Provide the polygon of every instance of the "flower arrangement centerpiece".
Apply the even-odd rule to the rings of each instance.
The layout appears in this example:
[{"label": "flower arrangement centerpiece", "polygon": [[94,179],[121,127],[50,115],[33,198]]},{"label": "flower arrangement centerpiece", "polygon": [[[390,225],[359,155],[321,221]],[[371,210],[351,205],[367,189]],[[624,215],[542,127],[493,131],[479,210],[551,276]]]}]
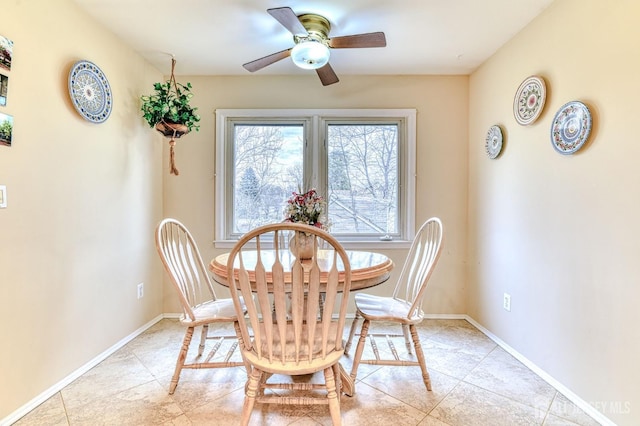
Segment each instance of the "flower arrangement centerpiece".
[{"label": "flower arrangement centerpiece", "polygon": [[[321,228],[327,230],[329,225],[325,214],[326,206],[326,202],[324,198],[318,194],[314,187],[304,193],[293,192],[287,203],[285,210],[285,221],[290,222],[301,223]],[[301,259],[307,259],[312,257],[314,253],[314,240],[313,235],[300,232],[296,232],[291,238],[289,245],[290,251],[297,257]]]},{"label": "flower arrangement centerpiece", "polygon": [[324,198],[318,194],[314,187],[304,193],[293,192],[291,197],[288,199],[285,211],[285,221],[289,222],[302,223],[326,229],[327,225],[325,214],[326,202]]}]

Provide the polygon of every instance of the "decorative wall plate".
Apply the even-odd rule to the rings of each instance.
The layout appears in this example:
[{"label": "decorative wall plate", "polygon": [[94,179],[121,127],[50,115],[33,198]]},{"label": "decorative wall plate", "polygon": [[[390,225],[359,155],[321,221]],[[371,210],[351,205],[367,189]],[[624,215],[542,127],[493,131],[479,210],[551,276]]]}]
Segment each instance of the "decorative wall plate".
[{"label": "decorative wall plate", "polygon": [[68,83],[69,93],[75,108],[82,117],[89,121],[96,123],[104,122],[110,115],[112,108],[112,95],[109,83],[106,77],[99,67],[88,61],[77,61],[70,70]]},{"label": "decorative wall plate", "polygon": [[502,147],[503,137],[501,128],[496,125],[492,125],[487,132],[485,146],[487,154],[490,159],[494,159],[500,154]]},{"label": "decorative wall plate", "polygon": [[537,76],[530,76],[522,82],[517,91],[514,99],[513,110],[516,121],[522,125],[528,125],[536,121],[543,109],[546,98],[546,89],[544,80]]},{"label": "decorative wall plate", "polygon": [[554,148],[561,154],[572,154],[581,148],[589,137],[592,125],[592,119],[591,114],[586,105],[578,101],[573,101],[567,103],[561,107],[554,117],[551,128],[551,141]]}]

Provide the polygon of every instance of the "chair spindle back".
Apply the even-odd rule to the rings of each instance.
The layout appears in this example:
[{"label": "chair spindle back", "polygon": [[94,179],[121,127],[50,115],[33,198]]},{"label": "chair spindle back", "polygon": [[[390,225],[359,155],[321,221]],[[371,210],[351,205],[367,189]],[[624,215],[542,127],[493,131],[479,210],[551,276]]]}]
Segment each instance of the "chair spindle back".
[{"label": "chair spindle back", "polygon": [[156,233],[156,245],[165,268],[169,275],[174,286],[178,292],[185,316],[195,320],[193,309],[206,300],[216,300],[215,292],[210,278],[206,269],[198,248],[192,235],[182,223],[172,218],[166,218],[158,225]]},{"label": "chair spindle back", "polygon": [[[334,237],[319,228],[295,223],[279,223],[256,228],[243,236],[229,254],[227,268],[232,299],[239,306],[242,300],[246,304],[248,321],[240,324],[244,350],[252,352],[261,360],[268,359],[270,363],[301,365],[311,365],[316,358],[324,358],[330,353],[342,350],[342,336],[351,282],[350,264],[346,252]],[[294,239],[312,235],[314,247],[312,258],[302,260],[292,255],[288,248],[282,246],[281,234],[295,233]],[[261,250],[267,245],[274,250]],[[318,246],[327,247],[319,251]]]},{"label": "chair spindle back", "polygon": [[432,272],[441,252],[443,233],[443,225],[439,218],[434,217],[429,219],[420,227],[415,236],[409,251],[398,281],[394,290],[393,297],[403,299],[412,303],[408,313],[409,318],[415,315],[421,308],[426,286]]}]

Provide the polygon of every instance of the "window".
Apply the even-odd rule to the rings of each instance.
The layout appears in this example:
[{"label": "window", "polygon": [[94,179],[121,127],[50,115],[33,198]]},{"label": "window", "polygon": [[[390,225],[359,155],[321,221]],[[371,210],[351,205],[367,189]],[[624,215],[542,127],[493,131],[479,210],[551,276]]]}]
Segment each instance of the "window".
[{"label": "window", "polygon": [[292,192],[314,188],[328,200],[327,212],[332,232],[344,245],[354,248],[365,243],[368,248],[373,243],[391,246],[405,245],[413,236],[415,185],[415,110],[216,110],[217,121],[216,180],[216,246],[224,246],[236,240],[240,235],[257,226],[282,220],[286,201]]}]

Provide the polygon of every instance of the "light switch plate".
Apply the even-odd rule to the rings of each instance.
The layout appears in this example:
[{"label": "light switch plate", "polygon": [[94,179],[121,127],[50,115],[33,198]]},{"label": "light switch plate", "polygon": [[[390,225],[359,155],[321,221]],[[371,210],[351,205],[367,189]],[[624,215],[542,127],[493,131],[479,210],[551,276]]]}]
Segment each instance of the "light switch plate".
[{"label": "light switch plate", "polygon": [[4,185],[0,185],[0,208],[6,208],[7,206],[7,201],[6,186]]}]

